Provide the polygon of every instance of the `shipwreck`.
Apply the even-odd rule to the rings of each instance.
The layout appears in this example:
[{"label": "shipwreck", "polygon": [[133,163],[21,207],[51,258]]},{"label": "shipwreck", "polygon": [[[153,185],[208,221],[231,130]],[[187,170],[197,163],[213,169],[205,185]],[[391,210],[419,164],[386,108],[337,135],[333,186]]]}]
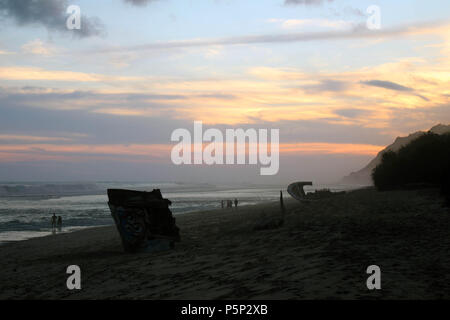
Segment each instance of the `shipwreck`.
[{"label": "shipwreck", "polygon": [[162,197],[160,190],[156,189],[151,192],[117,189],[108,189],[109,207],[116,226],[121,238],[124,249],[127,252],[149,251],[173,248],[175,242],[180,241],[180,236],[179,229],[176,225],[176,221],[169,208],[171,201]]},{"label": "shipwreck", "polygon": [[345,194],[345,191],[333,192],[329,189],[319,189],[312,192],[306,193],[304,189],[305,186],[311,186],[314,184],[310,181],[304,181],[292,183],[288,186],[287,190],[290,195],[295,199],[301,202],[305,202],[323,199],[339,195]]}]

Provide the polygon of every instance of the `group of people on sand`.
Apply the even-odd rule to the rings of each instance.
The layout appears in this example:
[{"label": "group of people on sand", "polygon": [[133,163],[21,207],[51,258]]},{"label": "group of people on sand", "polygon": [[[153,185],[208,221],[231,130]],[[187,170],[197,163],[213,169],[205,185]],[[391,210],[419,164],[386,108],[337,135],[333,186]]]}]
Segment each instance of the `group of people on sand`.
[{"label": "group of people on sand", "polygon": [[[226,204],[226,208],[232,208],[233,206],[233,200],[221,200],[221,207],[222,209],[225,208],[225,202]],[[239,202],[237,198],[235,198],[234,201],[234,205],[237,210],[238,204]]]},{"label": "group of people on sand", "polygon": [[56,216],[54,212],[51,220],[52,231],[56,231],[55,230],[57,227],[58,231],[61,231],[62,225],[62,217],[60,216]]}]

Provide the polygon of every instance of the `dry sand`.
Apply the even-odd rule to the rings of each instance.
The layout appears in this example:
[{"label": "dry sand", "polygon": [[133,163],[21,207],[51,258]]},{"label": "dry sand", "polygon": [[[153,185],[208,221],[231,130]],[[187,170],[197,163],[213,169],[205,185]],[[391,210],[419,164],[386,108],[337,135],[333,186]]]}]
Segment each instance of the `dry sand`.
[{"label": "dry sand", "polygon": [[[450,214],[435,191],[400,191],[380,193],[373,190],[359,190],[354,192],[315,202],[299,203],[292,200],[285,201],[287,211],[284,225],[280,228],[256,231],[254,226],[280,215],[279,203],[267,204],[228,210],[194,213],[177,217],[177,224],[181,228],[182,240],[174,250],[156,253],[124,254],[118,234],[114,227],[103,227],[7,244],[0,248],[0,299],[261,299],[338,299],[411,298],[415,299],[450,298]],[[73,264],[80,265],[82,272],[82,291],[70,291],[66,289],[66,267]],[[366,286],[366,268],[373,264],[380,265],[382,273],[382,291],[369,291]]]}]

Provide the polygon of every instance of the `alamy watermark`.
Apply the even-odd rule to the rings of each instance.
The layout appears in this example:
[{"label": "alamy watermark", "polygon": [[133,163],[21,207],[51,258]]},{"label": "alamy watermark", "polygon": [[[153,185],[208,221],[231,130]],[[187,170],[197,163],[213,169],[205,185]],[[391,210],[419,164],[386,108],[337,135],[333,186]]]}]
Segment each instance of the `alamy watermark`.
[{"label": "alamy watermark", "polygon": [[261,164],[260,175],[276,175],[279,170],[279,129],[270,129],[270,143],[268,140],[268,130],[266,129],[234,129],[226,129],[224,134],[218,129],[212,128],[208,129],[203,132],[203,123],[200,121],[194,121],[193,139],[190,131],[182,128],[174,130],[171,136],[171,142],[180,142],[172,148],[171,157],[172,162],[176,165],[206,164],[207,165],[231,165],[236,164],[241,165],[245,164],[254,165]]},{"label": "alamy watermark", "polygon": [[81,28],[81,9],[79,6],[75,5],[71,5],[67,8],[66,12],[69,16],[66,20],[66,25],[67,29],[72,30],[80,30]]},{"label": "alamy watermark", "polygon": [[379,266],[375,265],[371,265],[367,267],[366,272],[366,273],[370,275],[367,279],[366,284],[367,288],[370,290],[380,290],[381,288],[381,270]]},{"label": "alamy watermark", "polygon": [[67,267],[66,272],[66,273],[70,275],[67,279],[66,284],[66,286],[68,290],[81,290],[81,270],[79,266],[77,265],[71,265]]},{"label": "alamy watermark", "polygon": [[366,22],[366,25],[369,30],[380,30],[381,28],[381,8],[376,5],[372,5],[368,7],[366,11],[369,16]]}]

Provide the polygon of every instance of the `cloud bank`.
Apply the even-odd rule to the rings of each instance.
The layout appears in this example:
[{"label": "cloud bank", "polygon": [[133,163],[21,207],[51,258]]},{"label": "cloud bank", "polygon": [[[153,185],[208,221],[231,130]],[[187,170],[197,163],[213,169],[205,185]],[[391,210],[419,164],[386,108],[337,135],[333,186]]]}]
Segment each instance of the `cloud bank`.
[{"label": "cloud bank", "polygon": [[287,5],[320,5],[324,3],[325,2],[332,2],[335,0],[285,0],[284,4]]},{"label": "cloud bank", "polygon": [[157,0],[124,0],[124,1],[133,5],[140,6],[145,6],[150,3],[153,2],[159,1]]},{"label": "cloud bank", "polygon": [[[66,20],[68,16],[66,11],[70,4],[67,0],[0,0],[0,16],[14,21],[17,25],[22,26],[39,25],[44,26],[47,30],[73,34],[81,38],[104,35],[106,31],[104,26],[100,19],[96,17],[92,17],[82,16],[82,25],[80,30],[68,30],[66,27]],[[122,0],[127,3],[137,6],[143,6],[159,0]]]},{"label": "cloud bank", "polygon": [[362,83],[366,85],[378,87],[396,91],[410,91],[408,92],[414,91],[414,89],[407,87],[401,85],[393,82],[388,81],[376,80],[371,80],[369,81],[363,81]]},{"label": "cloud bank", "polygon": [[[0,15],[1,15],[12,20],[19,26],[38,25],[44,26],[48,31],[70,32],[66,27],[66,22],[67,16],[66,11],[69,5],[69,3],[65,0],[44,0],[40,1],[28,0],[0,0]],[[99,18],[82,16],[82,28],[79,30],[70,30],[71,33],[81,38],[94,36],[98,36],[104,34],[104,27]]]},{"label": "cloud bank", "polygon": [[101,53],[110,52],[118,52],[156,50],[174,49],[198,47],[234,45],[260,44],[273,43],[288,43],[327,40],[377,39],[413,35],[417,34],[421,30],[426,31],[444,24],[439,21],[419,23],[411,25],[403,25],[377,30],[368,30],[365,26],[359,25],[351,29],[341,31],[305,32],[278,34],[257,35],[207,39],[193,39],[173,41],[164,41],[126,47],[122,46],[96,49],[95,52]]},{"label": "cloud bank", "polygon": [[[389,81],[377,80],[372,80],[368,81],[362,81],[361,83],[365,85],[377,87],[395,91],[404,92],[409,92],[413,93],[416,91],[412,88],[408,87]],[[427,98],[419,94],[414,94],[419,97],[425,101],[430,101]]]}]

